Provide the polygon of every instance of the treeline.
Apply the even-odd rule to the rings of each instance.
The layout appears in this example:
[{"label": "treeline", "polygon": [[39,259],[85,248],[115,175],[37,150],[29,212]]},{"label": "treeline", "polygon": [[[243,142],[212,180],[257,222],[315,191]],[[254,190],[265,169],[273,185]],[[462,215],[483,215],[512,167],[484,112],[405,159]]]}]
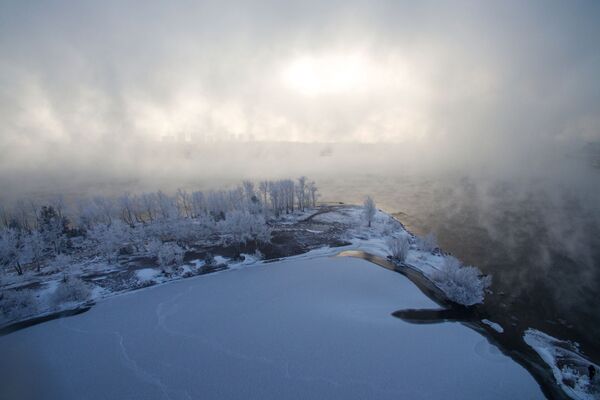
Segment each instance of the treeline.
[{"label": "treeline", "polygon": [[24,200],[17,202],[12,208],[0,208],[0,264],[5,271],[12,270],[21,276],[26,266],[32,266],[39,271],[44,265],[50,265],[54,262],[69,264],[65,256],[80,257],[101,257],[109,262],[115,262],[119,254],[142,253],[156,257],[162,263],[180,264],[181,254],[186,247],[202,241],[220,241],[227,246],[270,241],[269,219],[316,206],[318,191],[316,184],[305,177],[301,177],[296,180],[288,179],[255,183],[247,180],[233,189],[203,192],[199,191],[189,192],[180,188],[173,194],[158,192],[135,194],[126,193],[116,197],[97,196],[92,198],[79,199],[68,205],[61,195],[44,204]]}]

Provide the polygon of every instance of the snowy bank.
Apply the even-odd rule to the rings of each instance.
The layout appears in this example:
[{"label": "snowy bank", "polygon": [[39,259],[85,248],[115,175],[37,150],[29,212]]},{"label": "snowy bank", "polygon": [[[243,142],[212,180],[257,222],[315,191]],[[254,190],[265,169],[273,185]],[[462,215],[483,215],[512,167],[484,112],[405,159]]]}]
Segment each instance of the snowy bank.
[{"label": "snowy bank", "polygon": [[[449,258],[433,245],[425,243],[407,231],[401,223],[382,211],[376,210],[369,227],[364,220],[361,206],[340,206],[325,206],[309,211],[283,214],[268,221],[274,237],[270,243],[261,243],[256,254],[252,248],[250,254],[243,254],[245,260],[234,259],[232,252],[238,246],[230,245],[229,233],[223,238],[213,235],[210,240],[197,238],[188,244],[187,251],[171,242],[163,243],[154,239],[140,247],[139,252],[109,260],[97,255],[87,260],[83,250],[70,256],[62,255],[55,260],[56,268],[50,271],[36,274],[32,271],[21,276],[12,274],[2,288],[4,293],[0,297],[0,328],[40,316],[77,308],[91,301],[95,302],[129,291],[227,268],[238,268],[262,262],[261,250],[273,257],[309,257],[326,254],[333,255],[344,250],[361,250],[377,256],[386,257],[390,255],[389,238],[406,238],[410,244],[406,249],[407,255],[402,265],[417,270],[444,291],[451,301],[469,305],[483,301],[485,288],[475,272],[456,263],[457,267],[449,273],[445,267]],[[53,300],[54,293],[66,275],[85,280],[90,296],[78,302],[59,304]],[[213,254],[211,265],[206,265],[206,260],[194,258]],[[473,272],[469,278],[460,280],[461,272]],[[171,221],[169,230],[178,231],[176,221]],[[111,249],[117,248],[118,240],[111,237]],[[186,229],[196,225],[183,221],[183,225]],[[113,224],[112,230],[118,225],[123,228],[123,224]]]},{"label": "snowy bank", "polygon": [[557,383],[570,398],[580,400],[589,400],[600,399],[600,378],[596,375],[592,381],[588,375],[590,366],[594,367],[596,372],[600,372],[600,367],[586,359],[581,355],[577,344],[569,341],[560,340],[534,329],[528,329],[525,333],[523,338],[527,344],[533,348],[551,369]]}]

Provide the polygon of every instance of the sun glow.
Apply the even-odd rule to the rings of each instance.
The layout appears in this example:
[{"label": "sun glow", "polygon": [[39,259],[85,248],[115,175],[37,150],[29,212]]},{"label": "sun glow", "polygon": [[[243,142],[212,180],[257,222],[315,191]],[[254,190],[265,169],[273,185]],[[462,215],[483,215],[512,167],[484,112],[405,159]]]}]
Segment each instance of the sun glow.
[{"label": "sun glow", "polygon": [[368,65],[359,55],[325,55],[323,56],[304,56],[295,59],[287,65],[283,72],[283,81],[287,87],[303,95],[310,96],[340,94],[361,92],[368,87],[370,73]]}]

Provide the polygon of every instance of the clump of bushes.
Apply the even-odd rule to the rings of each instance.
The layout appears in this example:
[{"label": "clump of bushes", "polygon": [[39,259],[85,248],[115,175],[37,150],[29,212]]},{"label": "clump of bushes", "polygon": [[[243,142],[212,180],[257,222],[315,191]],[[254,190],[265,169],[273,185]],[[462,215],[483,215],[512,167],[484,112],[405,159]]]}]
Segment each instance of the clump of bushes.
[{"label": "clump of bushes", "polygon": [[485,295],[485,291],[491,284],[491,276],[483,276],[481,272],[478,268],[471,266],[463,266],[459,260],[452,256],[448,256],[438,271],[431,276],[434,282],[446,295],[451,300],[459,304],[468,306],[483,302]]},{"label": "clump of bushes", "polygon": [[162,269],[166,272],[174,272],[177,268],[183,264],[184,249],[175,243],[171,242],[163,243],[158,252],[157,256],[158,262]]},{"label": "clump of bushes", "polygon": [[407,257],[410,246],[409,239],[405,234],[397,238],[393,236],[387,240],[387,244],[389,249],[391,258],[394,260],[401,262],[405,262]]},{"label": "clump of bushes", "polygon": [[54,305],[59,305],[65,303],[77,303],[84,302],[90,299],[91,295],[91,289],[85,282],[78,278],[69,275],[65,275],[52,295],[51,300]]}]

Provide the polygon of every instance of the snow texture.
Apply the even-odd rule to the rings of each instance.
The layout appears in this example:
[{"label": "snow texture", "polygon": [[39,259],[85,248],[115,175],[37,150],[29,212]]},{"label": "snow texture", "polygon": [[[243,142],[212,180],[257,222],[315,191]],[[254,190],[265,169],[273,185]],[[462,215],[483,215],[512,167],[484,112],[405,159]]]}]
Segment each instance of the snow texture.
[{"label": "snow texture", "polygon": [[494,322],[487,319],[483,319],[482,322],[483,323],[489,326],[497,332],[499,333],[503,333],[504,331],[504,330],[500,324]]},{"label": "snow texture", "polygon": [[335,249],[325,248],[285,261],[230,270],[174,282],[106,299],[85,314],[52,321],[0,337],[0,373],[3,377],[0,398],[89,399],[305,399],[310,398],[333,399],[471,399],[544,398],[539,387],[525,369],[501,353],[478,334],[457,323],[426,325],[408,324],[389,315],[398,308],[428,308],[437,306],[403,276],[358,259],[322,257]]},{"label": "snow texture", "polygon": [[600,383],[597,374],[591,383],[588,374],[588,366],[593,365],[596,371],[600,371],[600,367],[586,359],[580,354],[577,343],[557,339],[540,331],[530,328],[525,333],[523,338],[526,343],[533,348],[548,365],[552,371],[557,383],[570,398],[580,400],[587,400],[600,399]]}]

